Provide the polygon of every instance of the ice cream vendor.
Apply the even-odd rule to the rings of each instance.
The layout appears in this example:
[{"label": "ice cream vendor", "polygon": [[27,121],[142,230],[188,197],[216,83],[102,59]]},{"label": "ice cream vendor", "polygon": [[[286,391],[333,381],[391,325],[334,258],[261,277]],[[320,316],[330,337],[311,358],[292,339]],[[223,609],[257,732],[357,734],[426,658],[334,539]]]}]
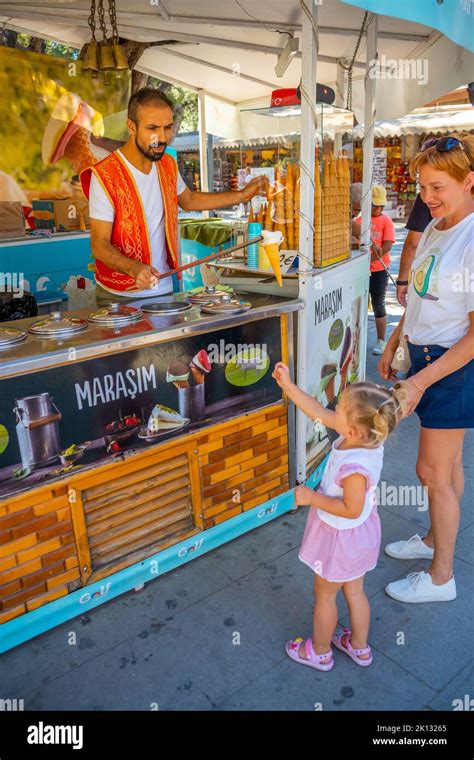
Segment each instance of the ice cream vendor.
[{"label": "ice cream vendor", "polygon": [[178,170],[176,162],[165,150],[173,135],[173,103],[166,95],[152,88],[144,88],[132,94],[128,106],[128,122],[129,138],[125,145],[94,165],[82,171],[80,177],[83,190],[89,200],[91,241],[92,254],[95,258],[98,306],[110,302],[112,293],[113,300],[125,301],[132,298],[154,297],[172,292],[172,277],[160,279],[160,274],[174,269],[178,266],[178,206],[185,211],[197,211],[222,208],[248,201],[256,195],[266,194],[268,180],[264,177],[256,177],[242,189],[216,193],[191,191],[185,184]]}]

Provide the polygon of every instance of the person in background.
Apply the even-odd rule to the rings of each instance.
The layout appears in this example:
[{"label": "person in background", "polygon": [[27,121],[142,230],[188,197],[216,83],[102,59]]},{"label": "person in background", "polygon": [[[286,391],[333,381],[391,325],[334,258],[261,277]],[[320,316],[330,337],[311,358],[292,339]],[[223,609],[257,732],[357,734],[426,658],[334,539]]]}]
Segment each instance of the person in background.
[{"label": "person in background", "polygon": [[33,228],[33,221],[30,217],[32,210],[32,206],[30,201],[17,182],[12,176],[3,171],[0,171],[0,202],[9,204],[17,203],[21,204],[26,227]]},{"label": "person in background", "polygon": [[397,286],[397,301],[406,308],[410,269],[415,256],[418,244],[421,238],[422,234],[432,218],[428,207],[418,194],[406,224],[406,228],[408,232],[404,243],[400,260],[398,277],[396,282]]},{"label": "person in background", "polygon": [[[385,188],[379,185],[373,185],[372,190],[371,241],[371,253],[369,289],[376,325],[377,341],[372,353],[376,355],[382,355],[386,345],[385,337],[387,320],[386,316],[385,299],[388,280],[388,269],[390,262],[390,251],[395,240],[395,230],[391,218],[382,213],[387,201]],[[352,234],[356,239],[360,239],[361,215],[352,221]]]},{"label": "person in background", "polygon": [[[360,216],[361,212],[362,188],[362,182],[351,183],[351,217],[353,221]],[[351,245],[351,249],[358,249],[360,242],[359,238],[360,230],[360,223],[357,223],[356,228],[352,230]]]}]

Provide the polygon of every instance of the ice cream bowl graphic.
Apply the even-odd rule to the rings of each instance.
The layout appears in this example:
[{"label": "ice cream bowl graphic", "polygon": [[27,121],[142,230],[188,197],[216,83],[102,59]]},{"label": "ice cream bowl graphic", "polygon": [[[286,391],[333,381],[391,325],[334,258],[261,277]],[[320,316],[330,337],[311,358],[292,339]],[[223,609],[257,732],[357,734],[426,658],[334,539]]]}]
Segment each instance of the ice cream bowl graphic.
[{"label": "ice cream bowl graphic", "polygon": [[147,427],[142,428],[137,436],[141,439],[151,442],[163,436],[168,433],[178,430],[189,423],[190,419],[182,416],[181,414],[174,410],[161,404],[156,404],[153,408],[148,420]]}]

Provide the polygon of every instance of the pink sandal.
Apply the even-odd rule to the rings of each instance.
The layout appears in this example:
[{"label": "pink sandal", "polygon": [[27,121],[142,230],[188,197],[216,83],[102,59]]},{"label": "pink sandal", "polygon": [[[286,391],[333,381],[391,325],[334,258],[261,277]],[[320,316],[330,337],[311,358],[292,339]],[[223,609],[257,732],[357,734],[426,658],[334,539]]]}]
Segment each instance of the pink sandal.
[{"label": "pink sandal", "polygon": [[[332,657],[332,650],[330,650],[326,653],[317,655],[314,651],[312,644],[312,639],[308,638],[304,643],[307,659],[300,657],[299,652],[300,643],[304,640],[300,637],[299,637],[287,642],[285,649],[286,652],[289,657],[296,662],[323,671],[328,671],[332,669],[334,665],[334,661]],[[329,657],[331,658],[328,663],[321,662]]]},{"label": "pink sandal", "polygon": [[[363,667],[367,667],[372,664],[373,660],[372,651],[370,645],[362,649],[353,649],[350,639],[351,634],[351,630],[346,628],[337,630],[332,638],[332,642],[336,648],[344,652],[357,664]],[[366,659],[361,659],[360,655],[370,654],[370,657]],[[344,636],[347,636],[345,645],[341,642]]]}]

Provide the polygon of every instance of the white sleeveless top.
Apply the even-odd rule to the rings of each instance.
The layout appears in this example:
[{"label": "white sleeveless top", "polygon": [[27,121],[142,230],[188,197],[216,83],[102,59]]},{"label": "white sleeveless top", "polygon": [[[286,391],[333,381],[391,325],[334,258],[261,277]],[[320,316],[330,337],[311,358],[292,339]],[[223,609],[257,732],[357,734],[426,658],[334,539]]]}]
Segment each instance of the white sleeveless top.
[{"label": "white sleeveless top", "polygon": [[367,485],[364,507],[358,518],[352,519],[334,515],[318,508],[318,516],[324,522],[337,529],[352,529],[364,523],[369,517],[376,502],[376,491],[382,470],[384,449],[383,445],[373,448],[362,448],[340,449],[339,445],[343,442],[344,438],[340,437],[332,444],[332,448],[318,491],[327,496],[343,498],[343,479],[352,474],[358,473],[366,477]]}]

